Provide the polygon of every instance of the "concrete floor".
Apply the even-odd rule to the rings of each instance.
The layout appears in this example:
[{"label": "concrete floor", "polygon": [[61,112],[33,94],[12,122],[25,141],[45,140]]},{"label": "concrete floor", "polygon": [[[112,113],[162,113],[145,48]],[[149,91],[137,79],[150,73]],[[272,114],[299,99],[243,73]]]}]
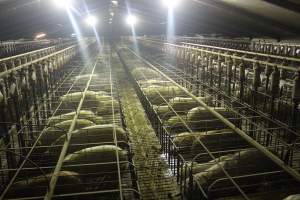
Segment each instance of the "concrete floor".
[{"label": "concrete floor", "polygon": [[133,160],[136,168],[140,189],[142,199],[147,200],[180,199],[175,177],[170,175],[167,163],[162,159],[160,150],[161,148],[159,141],[155,133],[137,96],[133,87],[126,76],[126,74],[123,70],[123,73],[119,73],[121,102],[122,101],[127,127],[130,132],[129,137],[131,142],[131,146],[134,154]]}]

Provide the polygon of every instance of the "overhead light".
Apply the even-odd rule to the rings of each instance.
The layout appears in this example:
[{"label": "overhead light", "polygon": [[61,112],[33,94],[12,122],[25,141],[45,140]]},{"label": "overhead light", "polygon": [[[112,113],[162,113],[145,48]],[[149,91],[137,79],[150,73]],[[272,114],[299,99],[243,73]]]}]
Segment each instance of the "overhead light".
[{"label": "overhead light", "polygon": [[86,23],[90,26],[95,26],[97,22],[97,19],[93,16],[89,15],[86,19]]},{"label": "overhead light", "polygon": [[46,37],[46,33],[38,33],[35,37],[36,40],[45,38]]},{"label": "overhead light", "polygon": [[179,5],[179,4],[181,0],[163,0],[163,4],[169,8],[174,8]]},{"label": "overhead light", "polygon": [[117,6],[118,5],[118,1],[114,0],[111,1],[113,5]]},{"label": "overhead light", "polygon": [[53,0],[55,4],[59,7],[70,8],[72,5],[72,0]]},{"label": "overhead light", "polygon": [[128,15],[126,19],[126,23],[129,25],[134,26],[136,24],[137,20],[137,18],[136,17],[132,15]]}]

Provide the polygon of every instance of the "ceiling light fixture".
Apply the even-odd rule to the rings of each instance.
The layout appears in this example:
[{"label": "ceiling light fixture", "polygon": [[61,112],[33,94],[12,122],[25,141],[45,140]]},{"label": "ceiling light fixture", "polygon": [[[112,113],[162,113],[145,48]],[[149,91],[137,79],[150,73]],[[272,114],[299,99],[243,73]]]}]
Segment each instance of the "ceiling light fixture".
[{"label": "ceiling light fixture", "polygon": [[97,20],[94,16],[88,15],[90,16],[87,16],[86,20],[85,20],[88,25],[91,26],[95,26],[97,22]]},{"label": "ceiling light fixture", "polygon": [[53,0],[53,1],[58,7],[63,8],[70,8],[72,5],[72,0]]},{"label": "ceiling light fixture", "polygon": [[113,5],[118,6],[118,1],[114,0],[111,1]]},{"label": "ceiling light fixture", "polygon": [[47,36],[46,33],[39,33],[35,36],[35,40],[37,40],[45,38]]},{"label": "ceiling light fixture", "polygon": [[179,4],[181,0],[163,0],[163,4],[169,8],[174,8],[179,5]]},{"label": "ceiling light fixture", "polygon": [[136,24],[137,20],[137,18],[136,17],[132,15],[128,15],[126,19],[126,23],[129,25],[134,26]]}]

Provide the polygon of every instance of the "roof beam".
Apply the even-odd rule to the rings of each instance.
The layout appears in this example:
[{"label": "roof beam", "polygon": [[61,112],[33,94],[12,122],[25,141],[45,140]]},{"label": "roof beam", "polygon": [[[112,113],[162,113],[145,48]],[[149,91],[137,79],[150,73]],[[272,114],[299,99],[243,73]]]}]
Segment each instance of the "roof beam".
[{"label": "roof beam", "polygon": [[289,33],[297,35],[300,33],[300,29],[295,27],[284,24],[281,23],[273,20],[266,17],[257,15],[245,9],[232,6],[220,1],[216,0],[208,0],[210,1],[204,0],[194,0],[192,1],[200,2],[204,2],[207,4],[209,4],[223,10],[227,10],[227,12],[231,12],[233,14],[245,17],[257,23],[264,24],[264,25],[274,29],[279,29],[286,32],[291,32]]},{"label": "roof beam", "polygon": [[274,0],[262,0],[264,1],[275,5],[281,7],[295,12],[300,13],[300,4],[297,4],[290,1]]}]

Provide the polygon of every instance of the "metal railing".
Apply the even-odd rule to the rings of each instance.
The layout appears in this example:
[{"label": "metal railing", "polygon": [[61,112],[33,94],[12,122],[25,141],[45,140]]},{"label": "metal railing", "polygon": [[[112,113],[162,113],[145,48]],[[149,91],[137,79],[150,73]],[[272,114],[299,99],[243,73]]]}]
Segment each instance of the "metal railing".
[{"label": "metal railing", "polygon": [[[156,45],[156,49],[160,49],[176,60],[176,63],[180,64],[185,71],[194,79],[204,77],[211,87],[215,87],[227,93],[227,95],[237,97],[241,101],[250,105],[257,110],[266,114],[296,130],[298,129],[297,120],[300,117],[298,109],[299,101],[299,74],[299,68],[286,65],[278,65],[268,61],[262,61],[258,58],[249,58],[249,56],[243,56],[205,49],[169,44],[162,44],[158,42],[147,41],[143,41],[145,45]],[[290,111],[293,115],[287,115],[286,109]]]},{"label": "metal railing", "polygon": [[278,42],[273,40],[269,41],[264,39],[257,40],[245,39],[226,39],[220,38],[198,37],[178,37],[175,41],[182,42],[193,43],[218,47],[228,48],[240,50],[250,51],[256,53],[262,53],[270,55],[274,55],[287,57],[294,58],[300,58],[300,47],[299,42]]},{"label": "metal railing", "polygon": [[[256,191],[247,190],[264,184],[262,179],[255,184],[251,186],[237,180],[240,175],[247,177],[254,177],[259,175],[261,169],[252,166],[251,170],[257,170],[253,175],[241,171],[235,175],[233,170],[227,167],[222,169],[223,162],[215,158],[233,152],[237,153],[243,150],[247,150],[251,151],[251,145],[267,156],[263,160],[270,163],[269,157],[278,164],[280,169],[286,170],[283,174],[288,177],[289,183],[295,183],[299,184],[299,175],[295,169],[286,166],[277,153],[270,153],[274,151],[277,152],[286,152],[291,148],[282,140],[273,136],[273,131],[284,131],[284,128],[264,128],[254,123],[255,121],[259,121],[263,118],[242,105],[233,107],[228,106],[225,99],[220,98],[220,94],[216,93],[211,93],[211,87],[204,90],[198,82],[190,83],[191,77],[184,73],[166,66],[161,65],[153,59],[157,55],[152,52],[147,51],[147,55],[152,55],[152,61],[146,60],[135,54],[129,50],[124,49],[121,52],[128,67],[132,71],[135,67],[129,66],[140,66],[140,68],[150,68],[158,73],[154,76],[141,72],[142,76],[139,80],[134,74],[132,80],[136,87],[137,92],[162,145],[163,151],[166,155],[172,172],[178,176],[177,180],[182,189],[182,193],[191,198],[196,196],[197,192],[205,198],[209,198],[219,193],[217,192],[213,193],[208,185],[204,187],[200,186],[193,188],[195,182],[191,179],[196,175],[191,172],[193,168],[188,167],[188,163],[199,155],[203,155],[203,159],[196,159],[197,164],[209,164],[210,159],[215,161],[210,164],[221,169],[223,175],[228,181],[228,185],[218,185],[219,191],[226,192],[219,195],[243,195],[244,199],[249,199]],[[197,140],[199,147],[193,149],[192,153],[188,150],[190,146],[184,147],[174,143],[174,140],[179,133],[184,132],[188,132],[191,134],[196,131],[193,125],[202,125],[201,131],[205,132],[216,129],[225,128],[229,128],[239,135],[233,139],[227,138],[227,140],[220,138],[215,142],[210,143],[206,140]],[[176,97],[188,97],[193,99],[197,103],[194,107],[201,106],[209,110],[215,117],[212,121],[203,119],[196,122],[189,121],[187,115],[190,111],[184,109],[179,111],[172,107],[171,100]],[[145,81],[150,81],[152,80],[161,81],[161,85],[152,88],[156,94],[156,98],[149,94]],[[174,89],[170,89],[168,93],[162,93],[158,90],[159,86],[166,88],[171,87],[169,84],[177,87],[184,92],[179,94],[174,93]],[[216,113],[219,107],[225,107],[226,111],[234,113],[232,117],[227,119]],[[213,104],[209,107],[198,99],[199,96],[213,98]],[[275,167],[266,173],[262,172],[262,177],[266,178],[269,173],[274,173],[279,169]],[[170,125],[172,116],[178,119],[178,124]],[[268,141],[268,146],[264,147],[265,142],[271,137],[273,142]],[[168,108],[163,115],[159,109]],[[142,47],[139,44],[140,54],[144,54]],[[275,180],[272,181],[274,187],[272,191],[276,191]],[[248,112],[252,113],[251,117],[244,115]],[[212,125],[212,122],[217,122],[219,121],[218,125]],[[247,168],[241,164],[240,169]],[[157,57],[157,60],[162,60],[162,57]],[[293,176],[288,176],[286,172],[290,173]],[[295,156],[293,161],[297,161]],[[161,103],[157,102],[159,98]],[[284,178],[280,179],[284,182]],[[292,166],[297,169],[297,166]],[[155,82],[150,83],[155,84]]]},{"label": "metal railing", "polygon": [[[133,199],[138,198],[139,193],[135,186],[134,166],[132,164],[130,156],[130,149],[128,148],[127,141],[117,138],[115,127],[122,127],[121,109],[119,103],[115,104],[118,97],[115,82],[112,78],[111,69],[109,63],[109,50],[106,50],[104,58],[95,57],[93,66],[87,65],[83,68],[77,64],[73,63],[71,74],[66,76],[62,83],[55,90],[55,94],[51,99],[47,99],[47,103],[51,104],[51,108],[46,110],[47,115],[42,114],[45,110],[42,109],[38,115],[40,120],[40,125],[34,124],[33,131],[35,137],[32,141],[32,145],[21,149],[26,149],[28,159],[33,160],[40,168],[49,174],[56,171],[57,176],[54,175],[49,178],[49,189],[42,184],[34,189],[35,191],[30,194],[13,194],[20,196],[14,197],[10,196],[20,180],[30,180],[39,173],[35,167],[29,165],[27,158],[21,165],[16,168],[10,169],[3,169],[2,172],[12,171],[14,176],[9,179],[9,183],[2,194],[3,199],[17,198],[26,199],[34,199],[71,198],[76,196],[82,199],[96,199],[100,197],[104,199]],[[98,141],[91,136],[85,138],[86,142],[82,141],[80,143],[72,141],[72,136],[74,132],[70,129],[78,128],[75,118],[82,119],[80,116],[80,110],[89,110],[99,114],[100,120],[96,123],[113,125],[113,140],[105,142]],[[85,161],[84,163],[69,165],[65,164],[61,158],[72,153],[71,149],[83,149],[94,146],[100,146],[103,145],[116,145],[121,147],[127,151],[128,159],[124,160],[117,160],[113,162],[101,162]],[[60,130],[65,132],[66,139],[61,143],[53,144],[40,144],[48,129],[55,128],[49,119],[56,116],[74,111],[74,117],[70,118],[72,122],[66,129]],[[60,181],[61,175],[64,171],[69,171],[98,166],[103,169],[107,166],[110,170],[105,170],[74,174],[74,178],[82,181],[65,184]],[[101,104],[101,109],[97,106],[97,101],[90,99],[87,95],[88,91],[93,91],[105,94],[110,98],[108,104]],[[78,92],[82,94],[80,101],[67,104],[62,102],[61,96]],[[23,186],[31,191],[33,186]],[[129,166],[125,170],[119,166]],[[79,65],[84,64],[80,60]],[[117,150],[116,154],[117,158],[119,154]],[[66,176],[72,178],[72,174]],[[66,155],[61,156],[61,152]],[[23,131],[27,131],[25,127]],[[116,176],[111,176],[115,173]]]},{"label": "metal railing", "polygon": [[64,48],[66,45],[70,45],[75,43],[74,40],[66,39],[64,40],[53,40],[33,41],[0,41],[0,58],[3,58],[12,57],[19,54],[23,54],[30,51],[34,51],[39,49],[43,49],[55,46],[57,50]]}]

